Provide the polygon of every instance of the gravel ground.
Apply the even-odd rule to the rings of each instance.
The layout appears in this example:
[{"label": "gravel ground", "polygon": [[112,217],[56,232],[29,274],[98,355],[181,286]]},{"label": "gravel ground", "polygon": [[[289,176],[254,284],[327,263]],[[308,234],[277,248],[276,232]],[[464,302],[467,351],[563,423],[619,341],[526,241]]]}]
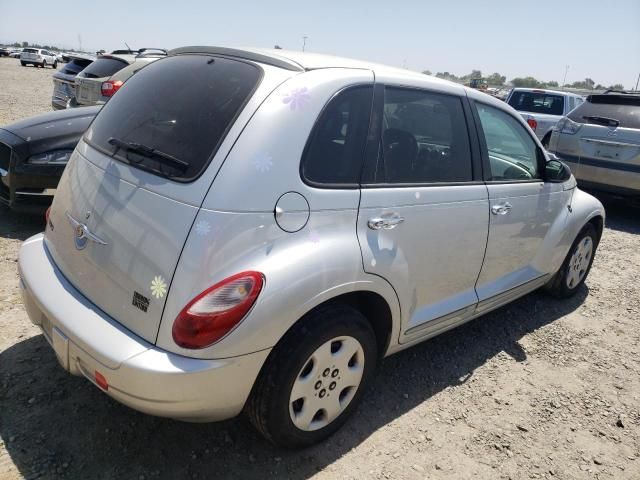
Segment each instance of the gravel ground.
[{"label": "gravel ground", "polygon": [[[139,414],[109,399],[84,379],[69,376],[57,365],[55,356],[37,329],[30,324],[20,300],[16,262],[21,241],[44,228],[40,217],[18,216],[0,207],[0,479],[37,478],[130,478],[142,480],[161,478],[290,478],[529,479],[639,479],[640,471],[640,212],[622,203],[607,202],[607,227],[586,285],[572,300],[558,301],[536,292],[469,324],[385,360],[369,395],[344,429],[322,445],[299,452],[281,451],[263,441],[243,417],[218,424],[188,424]],[[52,70],[21,68],[15,60],[0,58],[0,125],[49,109]]]}]

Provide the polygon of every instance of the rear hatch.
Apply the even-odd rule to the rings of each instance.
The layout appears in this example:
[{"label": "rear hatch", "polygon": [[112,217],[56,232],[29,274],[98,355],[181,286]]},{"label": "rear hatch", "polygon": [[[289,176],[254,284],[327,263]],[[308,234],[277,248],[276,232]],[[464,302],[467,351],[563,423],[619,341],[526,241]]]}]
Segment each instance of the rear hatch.
[{"label": "rear hatch", "polygon": [[[191,226],[215,173],[207,168],[214,157],[216,166],[220,161],[216,153],[241,111],[245,122],[249,117],[242,112],[261,79],[261,71],[257,66],[239,61],[202,55],[181,55],[160,60],[141,70],[102,109],[76,149],[64,173],[54,202],[45,236],[47,247],[62,274],[85,296],[108,315],[148,341],[155,342],[161,315],[178,259]],[[239,130],[229,134],[229,144]],[[257,104],[253,101],[246,109],[255,109]],[[187,85],[184,71],[189,73]]]},{"label": "rear hatch", "polygon": [[513,108],[520,112],[525,121],[535,118],[536,124],[535,132],[538,136],[542,136],[550,130],[558,121],[563,116],[565,99],[564,95],[556,94],[542,90],[538,91],[520,91],[516,90],[510,96],[508,102]]},{"label": "rear hatch", "polygon": [[[579,125],[576,135],[578,159],[579,165],[574,175],[580,180],[632,189],[640,189],[640,95],[609,93],[588,96],[587,101],[567,115],[569,120]],[[560,135],[558,149],[562,151],[562,142],[574,140],[565,135]]]},{"label": "rear hatch", "polygon": [[24,48],[22,52],[21,57],[22,60],[35,60],[40,61],[40,57],[39,50],[35,49]]},{"label": "rear hatch", "polygon": [[77,75],[76,80],[76,99],[79,104],[88,105],[92,105],[101,100],[102,100],[101,89],[102,83],[107,80],[114,74],[130,64],[125,60],[117,57],[104,56],[99,58]]}]

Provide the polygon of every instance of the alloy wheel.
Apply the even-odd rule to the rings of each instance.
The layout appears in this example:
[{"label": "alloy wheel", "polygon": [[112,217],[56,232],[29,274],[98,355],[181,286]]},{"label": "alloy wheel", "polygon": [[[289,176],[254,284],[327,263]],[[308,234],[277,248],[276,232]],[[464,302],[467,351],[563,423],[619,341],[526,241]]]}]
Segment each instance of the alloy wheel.
[{"label": "alloy wheel", "polygon": [[566,278],[566,284],[568,288],[573,289],[583,280],[589,267],[593,253],[593,239],[589,236],[585,236],[576,246],[569,262]]}]

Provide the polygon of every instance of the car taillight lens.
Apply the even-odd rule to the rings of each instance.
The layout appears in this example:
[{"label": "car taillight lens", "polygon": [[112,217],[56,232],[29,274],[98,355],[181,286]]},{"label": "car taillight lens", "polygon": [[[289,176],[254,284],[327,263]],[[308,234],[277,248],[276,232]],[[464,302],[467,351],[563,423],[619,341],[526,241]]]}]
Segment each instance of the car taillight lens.
[{"label": "car taillight lens", "polygon": [[566,134],[572,135],[578,132],[583,124],[581,124],[573,121],[567,117],[563,117],[557,124],[556,127],[556,131]]},{"label": "car taillight lens", "polygon": [[51,207],[50,205],[46,210],[45,213],[45,221],[48,225],[50,215]]},{"label": "car taillight lens", "polygon": [[262,274],[258,272],[250,271],[240,273],[230,277],[205,290],[188,303],[176,318],[173,325],[172,334],[175,343],[183,348],[196,349],[204,348],[211,345],[222,338],[242,320],[255,302],[263,286],[264,280]]},{"label": "car taillight lens", "polygon": [[538,122],[534,119],[530,118],[526,120],[528,124],[534,132],[536,130]]},{"label": "car taillight lens", "polygon": [[123,82],[118,80],[119,81],[113,81],[109,80],[102,83],[101,88],[101,92],[103,96],[111,97],[118,91],[123,84]]}]

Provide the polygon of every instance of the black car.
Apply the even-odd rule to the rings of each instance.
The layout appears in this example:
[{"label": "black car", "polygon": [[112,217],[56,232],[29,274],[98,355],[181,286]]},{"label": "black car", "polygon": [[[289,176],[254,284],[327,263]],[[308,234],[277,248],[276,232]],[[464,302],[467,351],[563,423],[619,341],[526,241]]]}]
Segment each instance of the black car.
[{"label": "black car", "polygon": [[76,145],[94,118],[100,110],[101,106],[93,106],[47,113],[29,118],[0,128],[0,201],[15,210],[36,212],[45,210],[50,204],[65,166]]}]

